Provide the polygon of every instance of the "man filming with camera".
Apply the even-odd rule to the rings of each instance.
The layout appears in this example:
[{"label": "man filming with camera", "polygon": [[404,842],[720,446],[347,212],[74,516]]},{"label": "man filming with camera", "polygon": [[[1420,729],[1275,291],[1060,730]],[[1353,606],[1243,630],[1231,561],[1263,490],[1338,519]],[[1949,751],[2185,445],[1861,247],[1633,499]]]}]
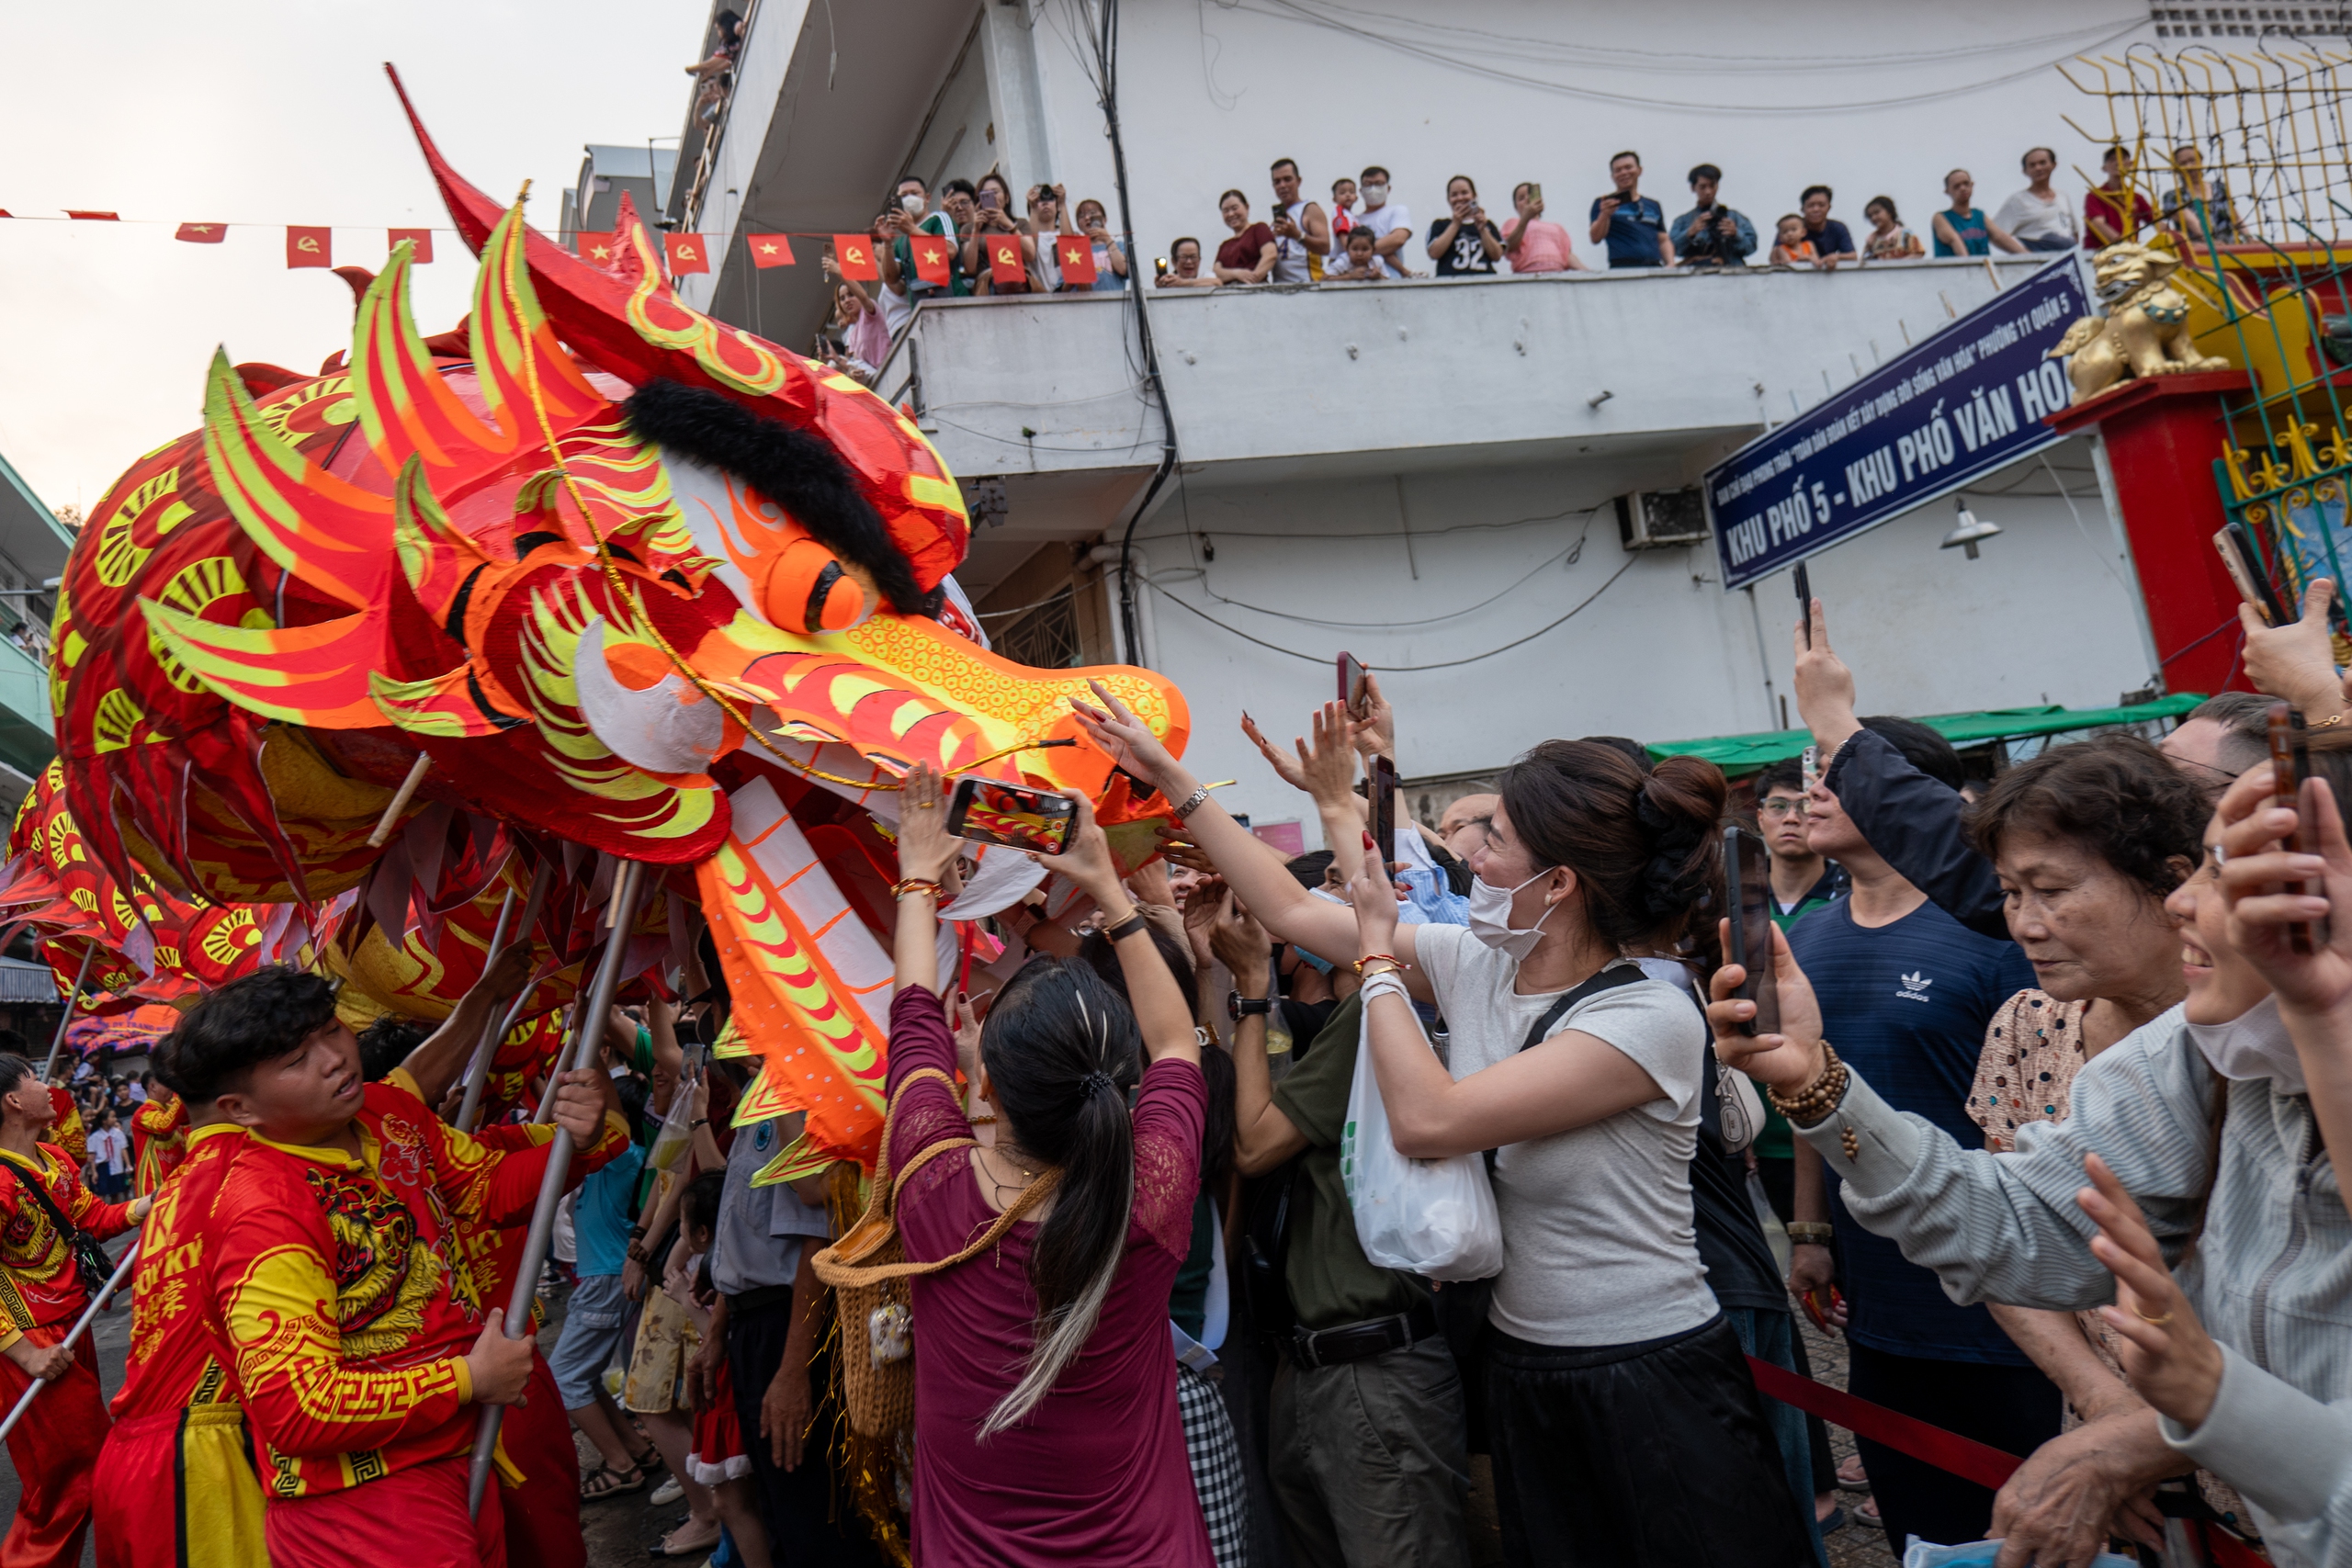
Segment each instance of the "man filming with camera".
[{"label": "man filming with camera", "polygon": [[1744,215],[1721,203],[1717,194],[1723,173],[1712,163],[1694,166],[1688,175],[1695,204],[1693,209],[1676,219],[1670,230],[1671,243],[1679,261],[1695,266],[1745,265],[1757,247],[1757,235],[1751,221]]}]

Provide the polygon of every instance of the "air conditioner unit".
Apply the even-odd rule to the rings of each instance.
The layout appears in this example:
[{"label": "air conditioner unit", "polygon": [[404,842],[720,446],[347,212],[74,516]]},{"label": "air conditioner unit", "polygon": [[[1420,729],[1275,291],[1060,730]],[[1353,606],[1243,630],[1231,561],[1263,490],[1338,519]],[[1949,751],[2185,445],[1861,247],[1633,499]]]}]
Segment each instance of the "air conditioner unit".
[{"label": "air conditioner unit", "polygon": [[1702,491],[1695,486],[1677,490],[1636,492],[1616,497],[1615,505],[1623,545],[1628,551],[1702,544],[1710,537]]}]

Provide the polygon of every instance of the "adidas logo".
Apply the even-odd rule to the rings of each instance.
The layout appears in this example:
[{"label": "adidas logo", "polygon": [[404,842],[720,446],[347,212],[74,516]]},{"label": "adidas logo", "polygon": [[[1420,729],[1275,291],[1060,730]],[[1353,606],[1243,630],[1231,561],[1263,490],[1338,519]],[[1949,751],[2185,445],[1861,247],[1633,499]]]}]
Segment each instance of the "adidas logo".
[{"label": "adidas logo", "polygon": [[1931,999],[1924,993],[1933,984],[1932,979],[1915,972],[1901,975],[1901,987],[1895,994],[1900,998],[1926,1002]]}]

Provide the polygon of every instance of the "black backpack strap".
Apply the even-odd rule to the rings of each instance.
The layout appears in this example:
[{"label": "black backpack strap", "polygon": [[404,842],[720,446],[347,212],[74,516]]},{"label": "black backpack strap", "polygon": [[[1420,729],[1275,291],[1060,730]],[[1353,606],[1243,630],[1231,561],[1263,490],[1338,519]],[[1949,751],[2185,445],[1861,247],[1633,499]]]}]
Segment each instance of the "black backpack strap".
[{"label": "black backpack strap", "polygon": [[1532,1027],[1520,1048],[1522,1052],[1541,1043],[1558,1021],[1569,1011],[1595,995],[1630,984],[1638,983],[1647,977],[1636,964],[1623,964],[1609,966],[1562,995]]},{"label": "black backpack strap", "polygon": [[112,1275],[112,1264],[96,1237],[78,1226],[64,1214],[38,1175],[19,1168],[13,1173],[19,1188],[28,1191],[46,1213],[82,1278],[86,1292],[95,1300]]}]

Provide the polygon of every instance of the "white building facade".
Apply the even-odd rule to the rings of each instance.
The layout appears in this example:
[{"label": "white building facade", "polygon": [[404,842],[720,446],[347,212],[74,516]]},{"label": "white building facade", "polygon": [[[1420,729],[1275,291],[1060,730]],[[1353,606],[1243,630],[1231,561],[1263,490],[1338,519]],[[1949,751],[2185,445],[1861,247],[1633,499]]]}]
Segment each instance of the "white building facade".
[{"label": "white building facade", "polygon": [[[1133,293],[949,301],[919,310],[876,384],[916,414],[983,513],[963,581],[1009,653],[1059,663],[1132,658],[1174,676],[1193,704],[1194,762],[1260,821],[1303,815],[1237,729],[1243,708],[1278,737],[1299,732],[1344,649],[1375,669],[1402,715],[1401,767],[1432,802],[1547,736],[1606,733],[1658,740],[1783,727],[1794,605],[1786,574],[1726,593],[1713,543],[1634,550],[1621,541],[1618,497],[1690,486],[1721,457],[2047,264],[2047,255],[1878,265],[1843,271],[1631,272],[1436,281],[1422,245],[1451,175],[1469,174],[1498,221],[1518,181],[1536,180],[1588,263],[1606,267],[1585,231],[1613,152],[1635,149],[1669,218],[1691,206],[1683,172],[1708,161],[1764,243],[1805,185],[1826,184],[1859,241],[1865,201],[1885,194],[1925,235],[1950,168],[1971,168],[1987,210],[2018,186],[2029,146],[2057,150],[2060,188],[2077,208],[2109,130],[2105,103],[2071,86],[2055,64],[2197,26],[2227,37],[2239,8],[1992,0],[1968,8],[1842,0],[1747,6],[1667,0],[1634,8],[1427,0],[1126,0],[1117,7],[1117,106],[1138,262],[1146,273],[1180,233],[1219,243],[1218,193],[1236,186],[1266,216],[1272,161],[1295,157],[1318,202],[1336,176],[1383,164],[1412,215],[1415,282],[1144,292],[1159,385],[1148,375]],[[1122,210],[1097,75],[1102,0],[758,1],[723,112],[688,135],[670,212],[727,261],[682,285],[688,300],[788,345],[805,345],[827,302],[812,243],[794,268],[752,269],[741,234],[860,232],[910,170],[930,183],[1000,171],[1018,192],[1042,182]],[[2088,444],[2072,440],[1970,488],[1968,507],[2004,530],[1974,560],[1939,547],[1953,504],[1930,503],[1814,558],[1810,575],[1870,712],[1935,713],[2046,703],[2101,707],[2149,684],[2155,666],[2129,559]]]}]

